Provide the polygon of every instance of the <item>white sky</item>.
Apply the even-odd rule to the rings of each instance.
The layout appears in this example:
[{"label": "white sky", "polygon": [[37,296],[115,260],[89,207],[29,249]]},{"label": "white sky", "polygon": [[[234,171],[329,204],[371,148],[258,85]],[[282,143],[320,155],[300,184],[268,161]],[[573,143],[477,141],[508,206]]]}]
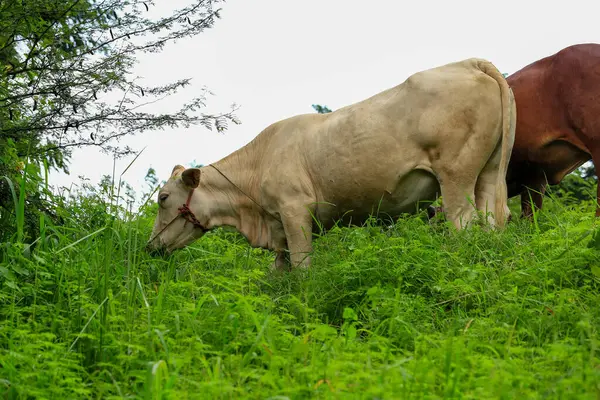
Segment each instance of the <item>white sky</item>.
[{"label": "white sky", "polygon": [[[237,113],[242,125],[233,125],[223,134],[200,127],[141,134],[125,142],[137,149],[148,147],[123,177],[139,192],[144,188],[144,177],[149,166],[155,168],[160,179],[167,179],[175,164],[189,165],[193,161],[204,164],[216,161],[247,143],[272,122],[298,114],[314,112],[311,104],[327,105],[333,110],[361,100],[400,83],[415,72],[471,57],[487,58],[503,72],[511,74],[526,65],[570,45],[585,42],[600,42],[598,19],[600,8],[594,1],[572,1],[506,0],[502,1],[434,0],[421,1],[379,0],[360,1],[348,0],[228,0],[223,6],[222,18],[209,30],[192,39],[171,44],[163,52],[142,58],[135,72],[151,82],[164,82],[192,76],[192,83],[181,95],[165,101],[172,105],[205,86],[216,94],[209,99],[209,111],[227,111],[234,102],[242,107]],[[98,183],[102,175],[112,173],[113,160],[93,148],[74,151],[70,176],[52,173],[50,183],[69,186],[81,174]],[[187,2],[180,0],[160,0],[152,12],[160,14]],[[123,171],[132,158],[117,161],[117,176]]]}]

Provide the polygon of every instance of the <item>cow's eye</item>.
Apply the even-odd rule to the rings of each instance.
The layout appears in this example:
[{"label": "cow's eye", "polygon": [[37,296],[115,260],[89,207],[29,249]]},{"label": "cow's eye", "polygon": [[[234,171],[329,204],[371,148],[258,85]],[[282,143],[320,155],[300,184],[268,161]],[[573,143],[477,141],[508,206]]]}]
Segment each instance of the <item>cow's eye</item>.
[{"label": "cow's eye", "polygon": [[163,193],[159,195],[159,200],[160,202],[164,202],[169,196],[169,194],[167,193]]}]

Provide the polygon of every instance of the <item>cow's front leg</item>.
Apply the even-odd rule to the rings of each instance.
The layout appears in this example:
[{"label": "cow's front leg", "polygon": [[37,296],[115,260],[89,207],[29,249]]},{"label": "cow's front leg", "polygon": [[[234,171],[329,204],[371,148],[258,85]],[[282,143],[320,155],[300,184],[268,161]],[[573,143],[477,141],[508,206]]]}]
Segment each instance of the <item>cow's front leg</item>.
[{"label": "cow's front leg", "polygon": [[536,170],[523,181],[521,195],[521,216],[530,219],[533,217],[533,206],[537,210],[541,210],[543,203],[543,199],[547,183],[542,170]]},{"label": "cow's front leg", "polygon": [[[594,148],[593,148],[591,152],[593,165],[594,164],[597,177],[599,177],[600,175],[600,144],[599,144]],[[598,179],[597,188],[597,196],[596,213],[596,217],[600,217],[600,179]]]},{"label": "cow's front leg", "polygon": [[311,260],[310,255],[312,251],[312,218],[309,210],[305,207],[291,207],[281,212],[283,226],[287,240],[287,243],[290,254],[290,262],[292,267],[309,267]]},{"label": "cow's front leg", "polygon": [[596,217],[600,217],[600,180],[599,178],[597,185],[597,202],[596,213]]},{"label": "cow's front leg", "polygon": [[533,207],[535,207],[536,211],[542,208],[544,194],[545,192],[546,186],[545,182],[536,181],[538,182],[531,182],[523,186],[521,196],[521,216],[530,219],[533,217]]}]

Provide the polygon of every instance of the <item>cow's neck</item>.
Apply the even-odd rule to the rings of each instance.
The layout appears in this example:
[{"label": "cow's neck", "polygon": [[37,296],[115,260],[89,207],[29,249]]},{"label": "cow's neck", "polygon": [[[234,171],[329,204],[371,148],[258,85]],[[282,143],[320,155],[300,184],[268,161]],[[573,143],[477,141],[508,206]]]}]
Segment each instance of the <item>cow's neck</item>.
[{"label": "cow's neck", "polygon": [[272,248],[272,236],[270,227],[273,222],[271,217],[263,208],[252,201],[250,197],[259,202],[258,169],[248,165],[237,165],[225,159],[214,164],[218,170],[209,165],[202,168],[199,190],[203,199],[206,214],[208,218],[207,227],[211,228],[219,226],[230,226],[236,228],[249,242],[254,247]]}]

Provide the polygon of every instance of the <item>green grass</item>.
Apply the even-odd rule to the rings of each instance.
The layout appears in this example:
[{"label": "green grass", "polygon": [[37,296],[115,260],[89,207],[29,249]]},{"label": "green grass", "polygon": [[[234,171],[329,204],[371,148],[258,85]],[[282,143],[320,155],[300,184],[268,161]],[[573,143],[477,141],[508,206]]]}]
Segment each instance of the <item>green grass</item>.
[{"label": "green grass", "polygon": [[265,399],[351,398],[362,399],[595,399],[600,397],[600,256],[599,237],[589,234],[597,229],[592,202],[569,206],[548,199],[535,224],[516,219],[504,232],[487,232],[479,227],[456,233],[443,224],[430,224],[422,215],[400,220],[391,228],[376,225],[335,229],[316,240],[312,269],[287,273],[270,273],[271,252],[250,248],[238,234],[220,229],[168,258],[152,258],[142,250],[151,228],[151,216],[130,222],[109,221],[104,229],[92,229],[76,219],[56,228],[44,223],[34,249],[15,243],[3,243],[0,270],[0,390],[4,399],[98,399],[121,398],[149,399],[242,398]]}]

